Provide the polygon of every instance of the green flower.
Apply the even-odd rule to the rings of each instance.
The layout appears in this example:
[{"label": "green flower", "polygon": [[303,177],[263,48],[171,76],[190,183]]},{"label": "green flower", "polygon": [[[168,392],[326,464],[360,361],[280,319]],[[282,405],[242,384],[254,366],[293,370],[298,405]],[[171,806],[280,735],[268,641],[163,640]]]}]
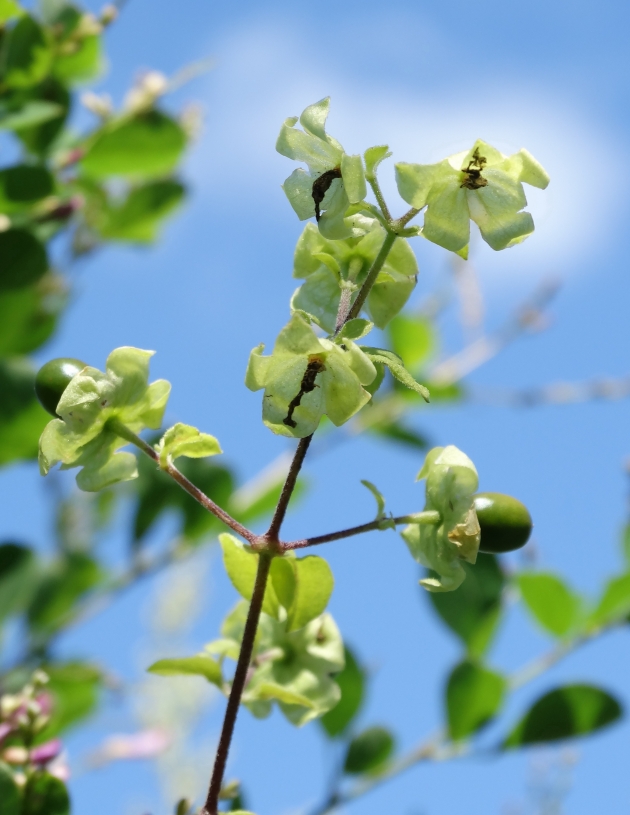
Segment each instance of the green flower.
[{"label": "green flower", "polygon": [[106,361],[106,373],[87,365],[74,377],[64,391],[56,410],[61,418],[48,423],[40,438],[39,461],[41,475],[46,475],[55,464],[62,462],[62,468],[83,467],[77,476],[77,485],[84,491],[96,491],[114,483],[137,477],[137,463],[134,454],[115,452],[128,443],[111,429],[111,421],[115,419],[136,434],[144,428],[159,429],[170,391],[170,385],[165,379],[148,384],[149,360],[154,352],[122,346],[111,353]]},{"label": "green flower", "polygon": [[427,454],[424,465],[418,476],[418,480],[426,478],[426,495],[425,510],[439,511],[441,518],[440,525],[410,524],[401,533],[414,559],[437,573],[438,577],[431,577],[421,580],[420,584],[429,591],[438,592],[451,591],[459,587],[465,578],[465,572],[459,560],[475,564],[480,542],[480,529],[475,510],[473,498],[478,486],[478,475],[473,463],[465,454],[453,446],[434,448]]},{"label": "green flower", "polygon": [[361,216],[344,220],[349,205],[364,200],[366,193],[366,183],[361,155],[347,155],[339,143],[324,131],[329,109],[329,97],[306,108],[298,119],[304,130],[295,129],[298,117],[292,117],[285,120],[276,143],[277,151],[287,157],[307,164],[309,172],[298,168],[285,181],[283,188],[300,221],[316,216],[323,235],[330,239],[339,239],[362,233],[359,225]]},{"label": "green flower", "polygon": [[428,239],[466,258],[470,234],[470,218],[478,225],[485,241],[496,251],[523,241],[535,229],[530,213],[522,212],[527,203],[521,182],[543,189],[547,187],[549,178],[546,172],[530,153],[523,149],[508,158],[485,142],[478,140],[468,152],[456,154],[436,164],[428,165],[401,163],[395,165],[398,189],[403,199],[417,209],[427,207],[422,234]]},{"label": "green flower", "polygon": [[[330,241],[323,237],[312,223],[307,224],[295,249],[293,277],[306,278],[306,282],[294,293],[291,303],[292,308],[305,311],[313,315],[324,329],[333,333],[342,287],[350,286],[356,293],[362,284],[380,249],[386,236],[385,231],[375,219],[365,219],[367,234],[361,237]],[[416,258],[407,241],[402,238],[397,238],[367,299],[366,310],[377,328],[384,328],[406,303],[415,286],[418,269]]]},{"label": "green flower", "polygon": [[299,438],[307,436],[314,432],[325,413],[337,427],[346,422],[371,399],[371,395],[363,388],[376,378],[376,368],[363,351],[350,339],[344,339],[341,346],[327,339],[319,339],[312,328],[299,313],[294,313],[289,322],[278,336],[271,356],[262,356],[264,345],[260,345],[251,351],[245,382],[246,386],[253,391],[264,388],[263,407],[263,422],[276,434]]},{"label": "green flower", "polygon": [[[339,702],[341,693],[331,676],[344,668],[344,650],[341,635],[331,615],[324,613],[298,630],[287,633],[287,621],[278,621],[262,612],[257,634],[252,661],[252,672],[241,701],[259,718],[269,716],[274,700],[285,716],[298,727],[327,712]],[[248,601],[240,601],[224,622],[221,630],[222,638],[205,646],[208,653],[237,659],[248,609]]]}]

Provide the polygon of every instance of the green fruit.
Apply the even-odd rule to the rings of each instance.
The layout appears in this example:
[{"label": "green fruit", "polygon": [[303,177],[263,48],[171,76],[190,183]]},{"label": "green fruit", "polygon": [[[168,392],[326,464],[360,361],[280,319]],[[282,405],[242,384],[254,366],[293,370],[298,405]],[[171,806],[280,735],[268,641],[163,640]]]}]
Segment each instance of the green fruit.
[{"label": "green fruit", "polygon": [[474,503],[481,531],[480,552],[491,553],[502,553],[518,549],[525,545],[530,536],[532,528],[532,520],[529,512],[525,505],[511,496],[499,493],[489,492],[475,494]]},{"label": "green fruit", "polygon": [[35,392],[42,406],[53,416],[57,416],[56,409],[62,395],[72,378],[81,370],[86,367],[86,363],[74,358],[56,358],[44,364],[37,373],[35,383]]}]

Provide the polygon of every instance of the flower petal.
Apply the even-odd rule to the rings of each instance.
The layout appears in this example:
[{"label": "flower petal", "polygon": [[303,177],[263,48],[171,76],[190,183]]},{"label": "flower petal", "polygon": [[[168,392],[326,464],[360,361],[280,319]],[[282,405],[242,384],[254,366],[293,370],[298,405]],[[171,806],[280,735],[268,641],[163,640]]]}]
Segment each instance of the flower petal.
[{"label": "flower petal", "polygon": [[341,160],[341,170],[343,182],[350,203],[356,203],[364,200],[367,194],[367,189],[362,159],[360,155],[347,155],[344,153]]},{"label": "flower petal", "polygon": [[525,149],[521,149],[518,153],[514,154],[508,158],[501,164],[500,168],[516,181],[520,181],[542,189],[547,187],[550,179],[547,173],[537,160]]},{"label": "flower petal", "polygon": [[482,236],[491,247],[498,251],[527,236],[534,230],[533,219],[529,213],[520,212],[527,203],[521,183],[510,178],[505,172],[491,167],[484,174],[488,182],[487,186],[474,190],[466,190],[470,216],[480,228]]},{"label": "flower petal", "polygon": [[311,175],[302,169],[296,169],[285,181],[282,187],[290,203],[300,220],[306,220],[315,216],[315,204],[312,196],[313,178]]},{"label": "flower petal", "polygon": [[425,214],[422,235],[429,240],[456,253],[468,244],[470,235],[469,212],[466,195],[467,190],[461,188],[458,176],[454,182],[450,180],[432,188],[427,210]]},{"label": "flower petal", "polygon": [[407,163],[399,163],[395,165],[396,179],[399,193],[403,199],[417,209],[421,209],[426,205],[434,187],[449,182],[459,185],[461,176],[450,166],[448,159],[435,164],[426,165]]}]

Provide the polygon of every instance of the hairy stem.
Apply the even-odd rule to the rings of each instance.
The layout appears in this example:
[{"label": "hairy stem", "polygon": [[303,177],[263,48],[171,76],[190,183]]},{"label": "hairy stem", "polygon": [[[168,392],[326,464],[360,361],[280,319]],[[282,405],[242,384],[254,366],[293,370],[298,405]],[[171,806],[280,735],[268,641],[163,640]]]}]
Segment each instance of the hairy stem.
[{"label": "hairy stem", "polygon": [[434,525],[440,523],[441,517],[439,512],[432,510],[390,518],[380,518],[371,522],[328,534],[282,543],[281,547],[283,551],[299,549],[330,542],[375,530],[384,530],[393,524],[397,525],[413,523]]},{"label": "hairy stem", "polygon": [[207,798],[201,815],[217,815],[218,802],[231,741],[252,655],[257,628],[262,608],[266,585],[273,556],[266,552],[260,552],[255,583],[246,621],[238,660],[227,705]]},{"label": "hairy stem", "polygon": [[370,185],[383,214],[389,223],[392,221],[391,215],[383,195],[376,175],[367,177],[367,179]]},{"label": "hairy stem", "polygon": [[234,531],[250,542],[254,541],[257,537],[253,532],[241,524],[199,489],[170,462],[165,467],[160,465],[159,455],[154,448],[116,419],[108,421],[108,427],[119,436],[134,445],[153,460],[175,481],[190,495],[207,510],[213,514]]},{"label": "hairy stem", "polygon": [[350,310],[346,321],[358,317],[372,287],[376,281],[376,279],[384,264],[387,257],[393,246],[397,236],[392,232],[388,232],[381,248],[361,288],[355,301]]}]

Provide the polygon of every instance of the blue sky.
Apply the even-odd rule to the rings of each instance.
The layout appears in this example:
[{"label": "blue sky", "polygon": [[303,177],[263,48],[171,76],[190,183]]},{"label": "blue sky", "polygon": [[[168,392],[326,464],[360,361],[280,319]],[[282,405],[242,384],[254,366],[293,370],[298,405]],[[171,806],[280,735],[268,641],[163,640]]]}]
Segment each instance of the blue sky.
[{"label": "blue sky", "polygon": [[[441,3],[362,2],[168,3],[163,0],[130,0],[108,37],[111,68],[99,86],[119,103],[138,69],[156,68],[170,75],[186,63],[211,56],[215,67],[168,100],[174,109],[194,99],[205,109],[205,127],[185,166],[191,199],[154,250],[111,249],[83,265],[76,274],[75,297],[59,335],[41,358],[70,354],[101,367],[109,350],[124,344],[156,349],[152,372],[174,383],[168,416],[215,434],[244,479],[253,475],[288,447],[260,424],[260,395],[246,392],[242,380],[249,350],[263,340],[269,345],[288,317],[293,247],[301,229],[279,186],[294,166],[273,151],[281,120],[326,95],[333,97],[329,129],[352,154],[387,141],[396,160],[430,162],[465,148],[478,136],[509,153],[525,145],[543,164],[553,179],[548,191],[526,190],[538,229],[525,244],[497,254],[477,239],[471,253],[484,292],[488,327],[495,327],[542,280],[552,275],[564,281],[547,330],[515,345],[469,377],[475,388],[528,386],[628,373],[627,168],[628,117],[627,6],[619,2]],[[471,456],[480,472],[481,488],[512,493],[527,502],[535,521],[535,539],[541,567],[560,570],[578,588],[592,595],[621,562],[618,542],[626,508],[624,464],[629,453],[627,402],[518,410],[486,406],[428,407],[413,422],[437,444],[455,443]],[[343,632],[375,674],[363,724],[384,723],[396,730],[400,747],[407,749],[441,722],[441,684],[458,655],[456,643],[434,618],[418,589],[416,569],[399,538],[385,532],[334,544],[325,551],[338,581],[330,608]],[[287,521],[286,534],[318,533],[366,520],[374,510],[360,478],[377,482],[395,513],[421,508],[422,488],[413,481],[421,463],[413,454],[361,439],[322,455],[307,466],[312,490]],[[353,813],[503,815],[525,800],[531,753],[492,760],[465,761],[416,769],[348,809]],[[295,732],[277,715],[262,723],[242,712],[229,774],[242,777],[257,815],[289,815],[322,793],[327,764],[316,725]],[[62,654],[102,656],[129,684],[140,682],[151,641],[149,620],[168,585],[146,584],[63,640]],[[630,728],[624,724],[581,745],[565,812],[625,814],[630,789],[626,768]],[[127,764],[77,776],[72,786],[76,812],[94,815],[168,813],[155,772],[148,766]],[[517,696],[508,721],[543,690],[565,680],[601,683],[630,702],[625,631],[583,649]],[[46,547],[50,529],[49,496],[31,465],[0,473],[6,533]],[[236,599],[213,553],[198,562],[208,600],[186,638],[190,650],[215,636],[221,618]],[[552,644],[514,610],[491,655],[492,665],[512,670]],[[134,729],[129,704],[112,702],[93,727],[69,741],[74,764],[108,732]],[[418,240],[419,299],[448,275],[448,259],[440,248]],[[208,751],[219,729],[222,702],[210,698],[198,735]],[[451,316],[443,320],[444,354],[459,348],[461,335]],[[391,167],[383,165],[383,184],[389,200],[397,201]]]}]

